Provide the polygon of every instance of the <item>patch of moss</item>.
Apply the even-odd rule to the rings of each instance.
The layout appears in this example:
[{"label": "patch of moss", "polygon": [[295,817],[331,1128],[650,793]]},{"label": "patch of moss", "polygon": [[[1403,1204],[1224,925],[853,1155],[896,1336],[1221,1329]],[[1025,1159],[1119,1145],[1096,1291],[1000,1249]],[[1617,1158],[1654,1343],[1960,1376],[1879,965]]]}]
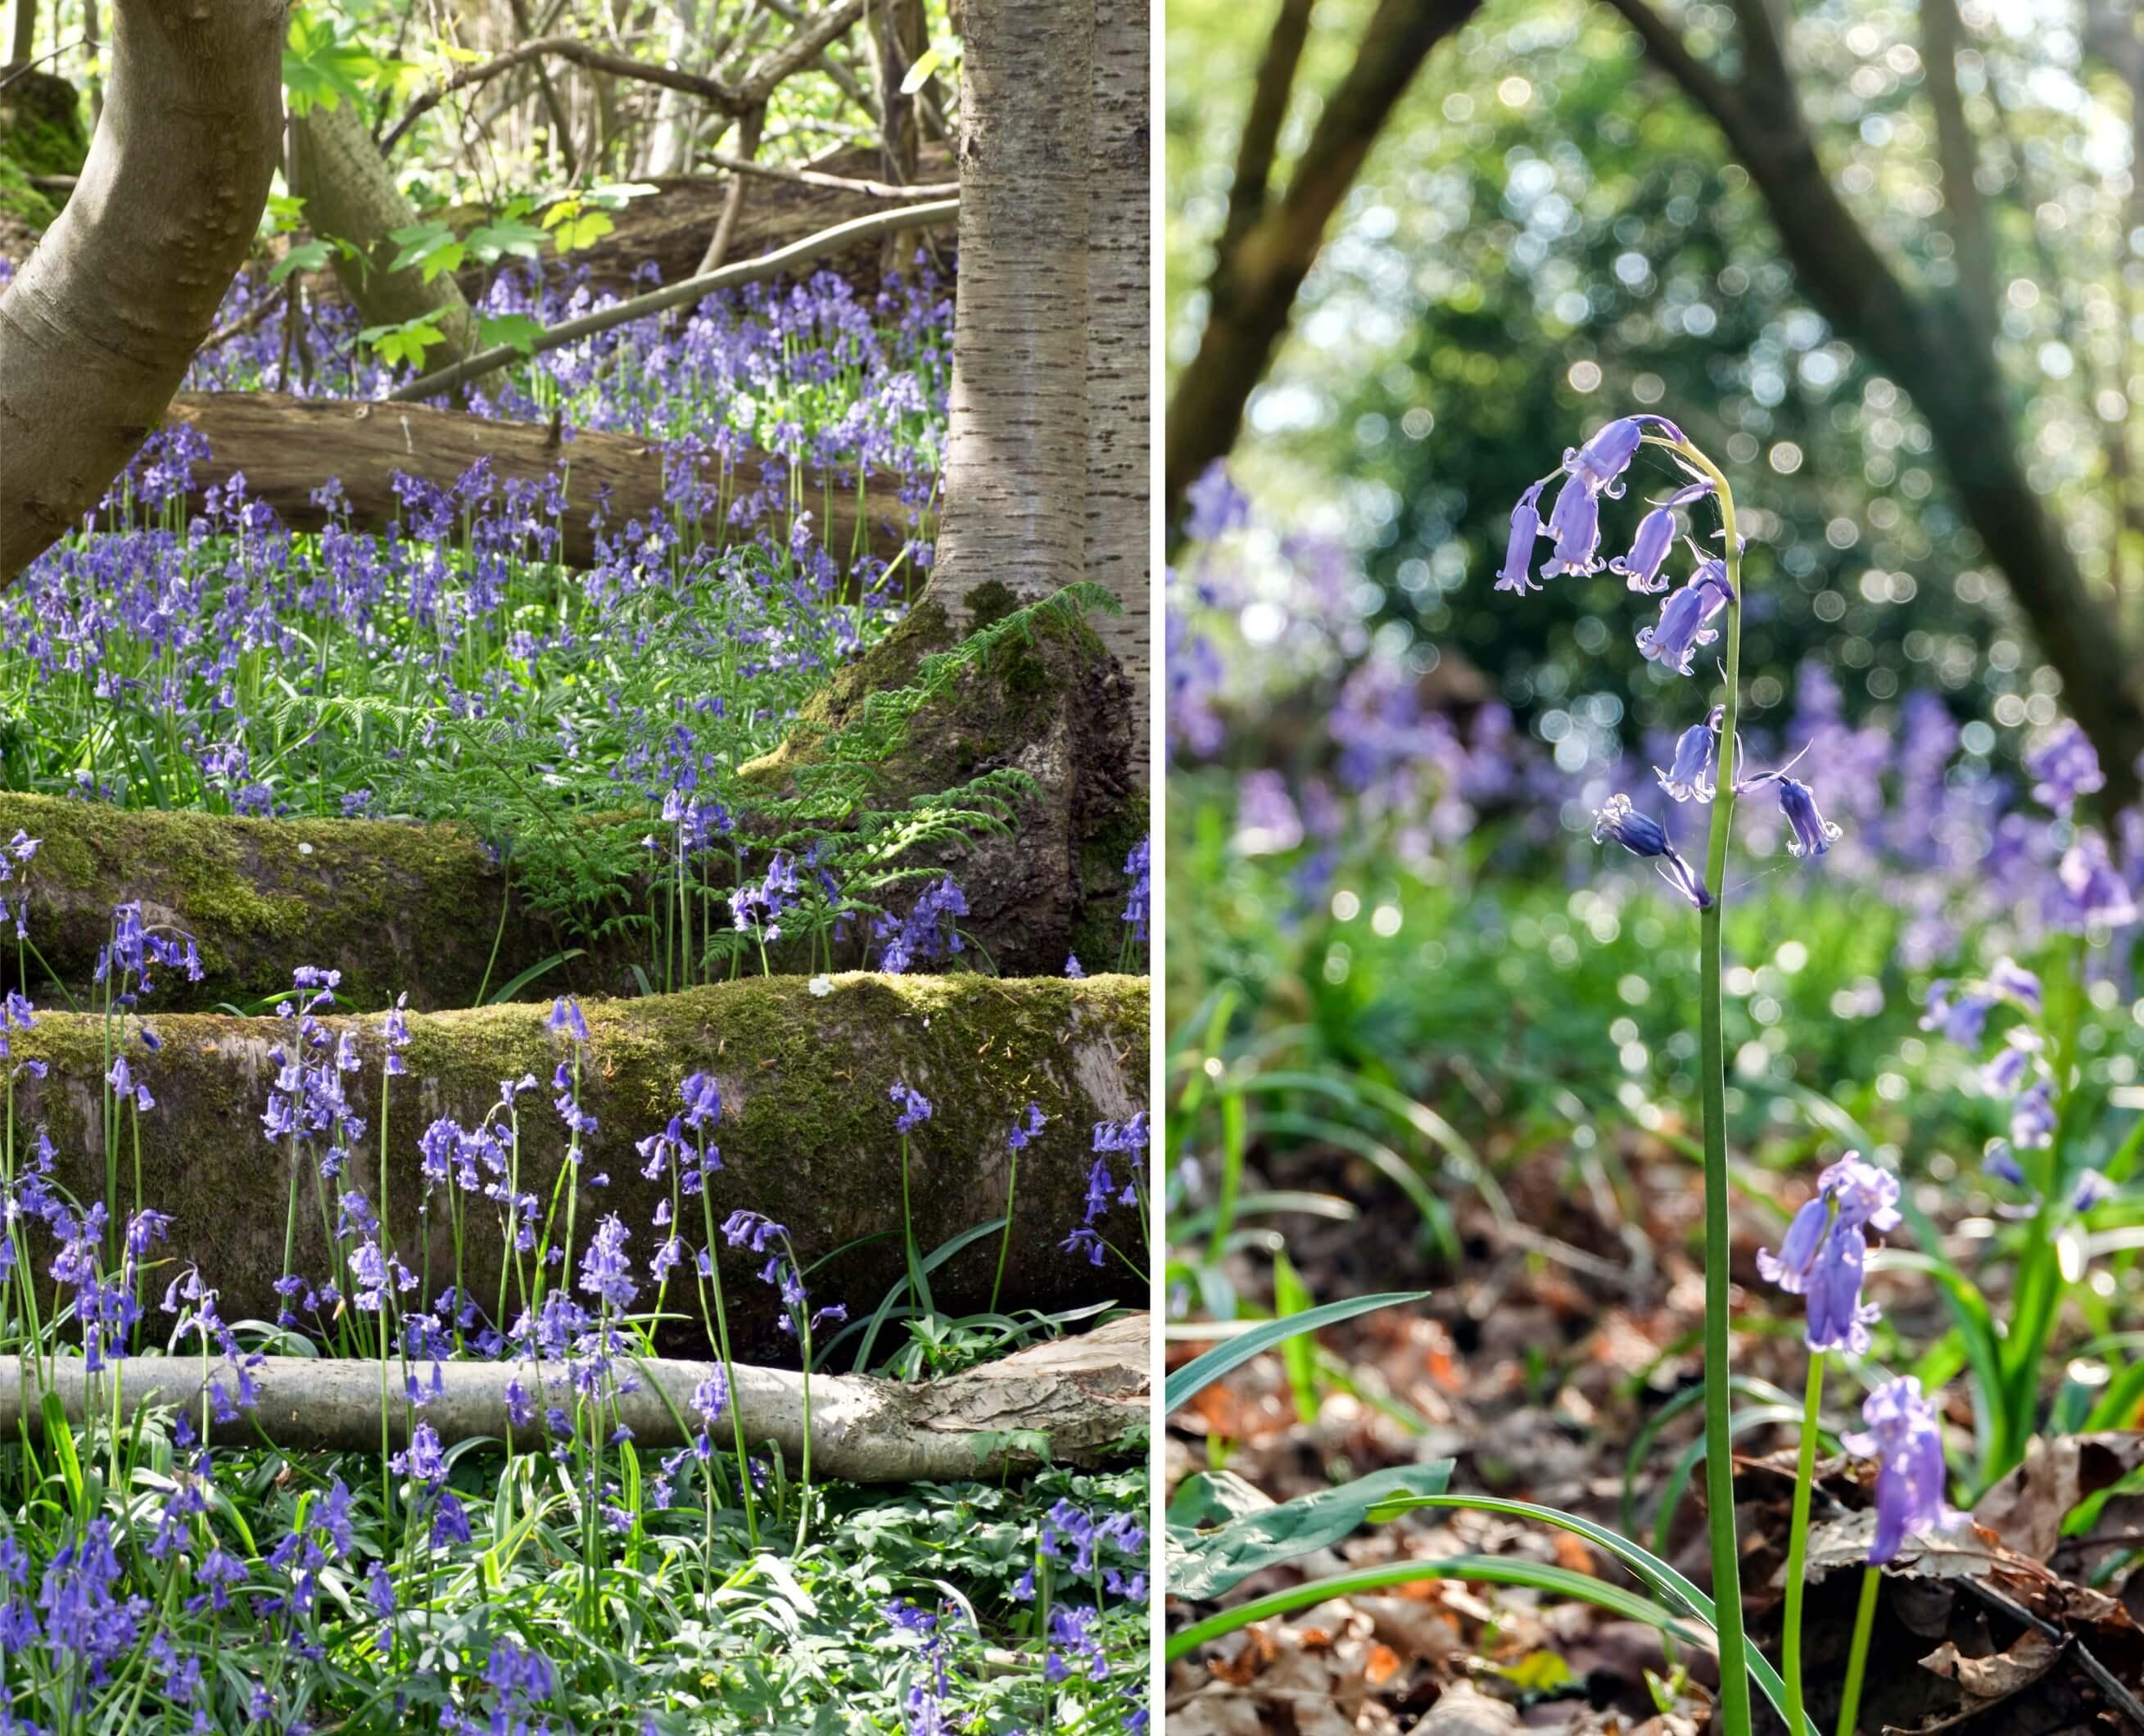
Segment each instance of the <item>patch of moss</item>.
[{"label": "patch of moss", "polygon": [[31,185],[28,172],[12,159],[0,155],[0,216],[10,217],[40,232],[48,226],[57,216],[56,209],[43,193]]},{"label": "patch of moss", "polygon": [[0,92],[0,212],[40,231],[50,225],[64,198],[55,198],[32,185],[32,177],[79,174],[86,159],[88,143],[78,94],[67,81],[39,70],[15,74]]},{"label": "patch of moss", "polygon": [[1129,796],[1079,841],[1079,864],[1083,901],[1081,915],[1074,930],[1073,953],[1090,968],[1114,964],[1119,955],[1124,933],[1122,914],[1130,883],[1124,866],[1130,852],[1149,831],[1151,823],[1149,792],[1142,787]]}]

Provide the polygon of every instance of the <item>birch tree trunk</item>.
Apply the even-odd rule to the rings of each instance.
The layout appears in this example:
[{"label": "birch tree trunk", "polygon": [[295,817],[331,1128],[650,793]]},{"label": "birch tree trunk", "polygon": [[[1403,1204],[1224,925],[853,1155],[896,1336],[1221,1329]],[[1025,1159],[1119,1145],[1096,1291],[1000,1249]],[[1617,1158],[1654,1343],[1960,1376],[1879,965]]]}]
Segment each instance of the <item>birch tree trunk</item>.
[{"label": "birch tree trunk", "polygon": [[114,8],[111,74],[105,112],[73,196],[0,301],[0,585],[10,581],[88,511],[163,413],[250,247],[277,160],[281,126],[280,57],[288,7],[279,0],[123,0]]},{"label": "birch tree trunk", "polygon": [[1088,425],[1089,218],[1094,0],[967,0],[959,152],[962,196],[944,521],[930,593],[959,632],[975,621],[978,600],[995,607],[1033,599],[1080,579],[1085,568]]},{"label": "birch tree trunk", "polygon": [[308,226],[315,234],[352,242],[362,251],[362,262],[337,255],[334,265],[338,280],[366,325],[391,325],[434,315],[446,344],[427,358],[439,364],[459,359],[476,347],[476,322],[462,290],[451,272],[441,272],[428,284],[418,266],[390,269],[400,248],[390,232],[417,223],[417,216],[399,191],[356,105],[345,102],[331,109],[318,106],[292,121],[295,179]]},{"label": "birch tree trunk", "polygon": [[1134,778],[1144,781],[1152,631],[1149,605],[1151,310],[1149,0],[1095,0],[1092,140],[1089,208],[1085,577],[1108,586],[1124,603],[1124,613],[1094,623],[1105,642],[1121,661],[1130,685]]}]

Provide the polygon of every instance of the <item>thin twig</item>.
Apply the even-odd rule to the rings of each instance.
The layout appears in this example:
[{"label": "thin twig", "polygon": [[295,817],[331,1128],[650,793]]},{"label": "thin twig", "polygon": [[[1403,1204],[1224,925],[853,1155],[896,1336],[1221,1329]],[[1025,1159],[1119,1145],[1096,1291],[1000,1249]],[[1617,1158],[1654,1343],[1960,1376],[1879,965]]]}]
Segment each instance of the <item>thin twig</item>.
[{"label": "thin twig", "polygon": [[704,162],[732,173],[757,176],[787,183],[831,189],[867,197],[911,201],[956,197],[960,191],[959,182],[899,185],[868,179],[848,178],[816,171],[755,161],[707,151],[700,154]]}]

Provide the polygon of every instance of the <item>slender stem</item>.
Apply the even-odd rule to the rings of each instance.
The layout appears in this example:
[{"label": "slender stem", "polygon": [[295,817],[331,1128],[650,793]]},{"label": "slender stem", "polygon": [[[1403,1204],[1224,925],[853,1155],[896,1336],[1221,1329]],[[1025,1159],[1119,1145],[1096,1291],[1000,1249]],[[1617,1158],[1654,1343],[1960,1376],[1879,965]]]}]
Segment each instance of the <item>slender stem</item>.
[{"label": "slender stem", "polygon": [[1872,1565],[1864,1572],[1842,1694],[1838,1736],[1855,1736],[1860,1699],[1882,1571]]},{"label": "slender stem", "polygon": [[1016,1195],[1017,1152],[1015,1148],[1010,1160],[1005,1228],[1001,1239],[999,1259],[994,1277],[988,1312],[995,1314],[1012,1233],[1014,1206]]},{"label": "slender stem", "polygon": [[1804,1715],[1801,1641],[1804,1571],[1813,1484],[1827,1355],[1819,1351],[1809,1357],[1784,1583],[1781,1665],[1785,1694],[1784,1712],[1788,1731],[1801,1736]]},{"label": "slender stem", "polygon": [[1735,1515],[1729,1380],[1731,1352],[1729,1183],[1725,1117],[1725,1064],[1722,1004],[1722,928],[1737,765],[1741,581],[1740,549],[1731,489],[1724,474],[1685,441],[1675,449],[1714,481],[1722,521],[1723,553],[1730,595],[1722,618],[1725,667],[1718,779],[1706,858],[1705,884],[1711,897],[1700,918],[1701,1056],[1704,1118],[1706,1299],[1705,1331],[1706,1482],[1724,1729],[1728,1736],[1750,1736],[1752,1724]]}]

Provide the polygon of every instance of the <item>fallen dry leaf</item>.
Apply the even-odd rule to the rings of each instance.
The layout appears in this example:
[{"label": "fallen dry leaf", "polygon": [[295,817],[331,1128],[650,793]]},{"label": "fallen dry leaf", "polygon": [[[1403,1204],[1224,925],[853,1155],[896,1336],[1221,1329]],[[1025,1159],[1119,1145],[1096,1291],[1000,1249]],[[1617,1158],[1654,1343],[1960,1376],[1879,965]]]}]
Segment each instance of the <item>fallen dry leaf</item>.
[{"label": "fallen dry leaf", "polygon": [[2009,1548],[2042,1562],[2051,1559],[2061,1540],[2065,1517],[2085,1498],[2109,1487],[2144,1462],[2144,1432],[2102,1432],[2033,1441],[2023,1463],[1984,1495],[1973,1513],[1977,1524],[1995,1532]]},{"label": "fallen dry leaf", "polygon": [[1955,1643],[1948,1641],[1921,1661],[1923,1668],[1955,1681],[1969,1694],[1985,1702],[1997,1701],[2017,1694],[2046,1674],[2061,1655],[2062,1648],[2036,1629],[2027,1629],[2007,1651],[1986,1657],[1962,1656]]},{"label": "fallen dry leaf", "polygon": [[1520,1728],[1519,1716],[1513,1706],[1481,1694],[1470,1684],[1462,1682],[1446,1690],[1414,1730],[1414,1736],[1505,1736]]}]

